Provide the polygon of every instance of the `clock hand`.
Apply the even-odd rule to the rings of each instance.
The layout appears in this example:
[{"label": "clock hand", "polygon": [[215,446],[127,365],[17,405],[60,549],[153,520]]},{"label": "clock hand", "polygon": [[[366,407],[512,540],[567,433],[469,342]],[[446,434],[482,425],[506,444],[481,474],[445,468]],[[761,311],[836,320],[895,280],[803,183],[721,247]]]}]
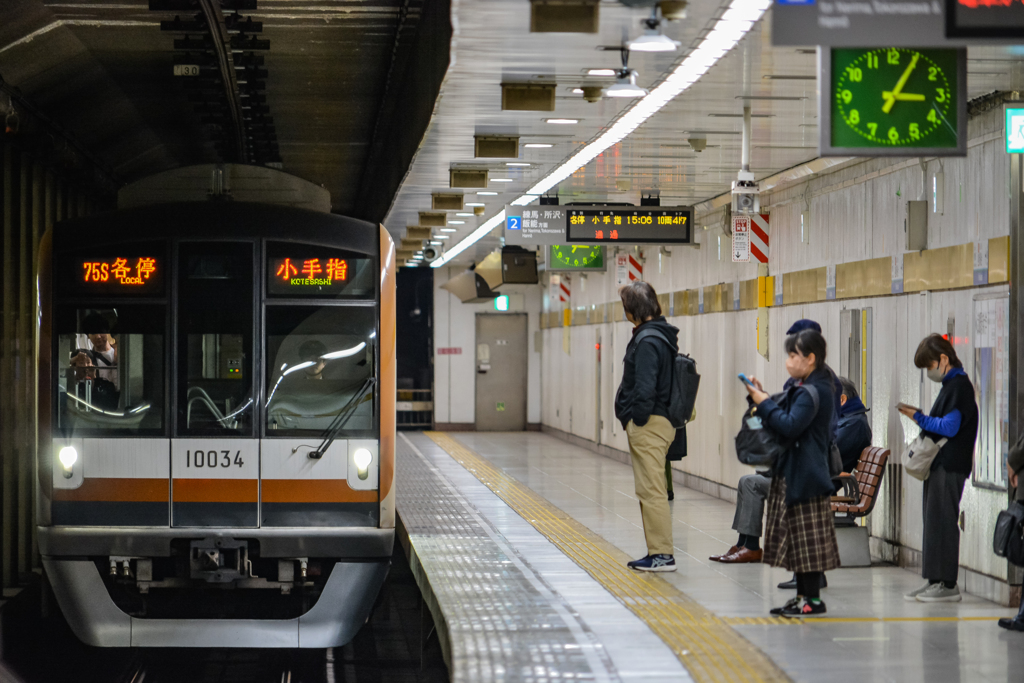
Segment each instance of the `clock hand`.
[{"label": "clock hand", "polygon": [[888,95],[883,91],[883,99],[885,99],[885,103],[882,108],[883,112],[887,114],[891,111],[903,88],[917,64],[919,58],[919,54],[915,54],[910,63],[903,73],[896,85],[892,91],[887,91]]},{"label": "clock hand", "polygon": [[904,93],[899,93],[894,95],[889,91],[883,91],[882,96],[887,100],[892,99],[896,101],[925,101],[926,97],[922,94]]}]

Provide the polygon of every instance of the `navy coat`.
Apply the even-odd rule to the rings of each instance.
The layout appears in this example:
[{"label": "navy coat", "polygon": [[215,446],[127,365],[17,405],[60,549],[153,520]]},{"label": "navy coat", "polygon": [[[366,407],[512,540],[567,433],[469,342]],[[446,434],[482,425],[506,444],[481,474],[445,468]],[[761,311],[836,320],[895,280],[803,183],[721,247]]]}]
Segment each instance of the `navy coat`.
[{"label": "navy coat", "polygon": [[[774,471],[786,479],[786,504],[790,505],[833,494],[834,489],[829,470],[829,455],[835,409],[830,399],[833,389],[831,373],[822,370],[814,372],[804,383],[791,385],[777,402],[771,398],[765,400],[759,405],[757,413],[766,424],[791,444],[775,465]],[[803,387],[813,383],[819,398],[817,411],[809,392]]]}]

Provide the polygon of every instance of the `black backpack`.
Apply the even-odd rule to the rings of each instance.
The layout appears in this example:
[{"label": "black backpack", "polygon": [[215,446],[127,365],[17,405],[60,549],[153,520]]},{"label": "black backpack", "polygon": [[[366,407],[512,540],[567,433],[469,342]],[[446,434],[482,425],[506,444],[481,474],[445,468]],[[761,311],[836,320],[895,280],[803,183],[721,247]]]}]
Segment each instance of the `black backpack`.
[{"label": "black backpack", "polygon": [[[694,414],[695,403],[699,387],[700,376],[697,372],[696,363],[690,356],[678,352],[672,362],[672,372],[670,398],[667,408],[668,418],[673,427],[678,430],[684,427]],[[665,335],[658,330],[649,328],[639,332],[636,338],[637,345],[643,338],[652,337],[661,340],[671,348],[672,345]]]}]

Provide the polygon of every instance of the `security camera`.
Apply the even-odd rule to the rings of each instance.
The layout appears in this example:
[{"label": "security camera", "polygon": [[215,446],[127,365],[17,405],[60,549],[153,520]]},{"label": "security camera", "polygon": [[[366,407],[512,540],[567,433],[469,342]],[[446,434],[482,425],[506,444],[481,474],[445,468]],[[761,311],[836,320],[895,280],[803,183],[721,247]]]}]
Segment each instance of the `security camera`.
[{"label": "security camera", "polygon": [[687,141],[695,153],[700,153],[705,149],[707,145],[707,138],[689,138]]},{"label": "security camera", "polygon": [[435,259],[439,256],[439,251],[433,247],[428,246],[423,249],[423,258],[428,261],[431,261]]},{"label": "security camera", "polygon": [[739,215],[759,213],[760,209],[759,192],[759,185],[755,182],[753,173],[740,171],[738,175],[738,180],[733,181],[731,190],[732,198],[732,212]]}]

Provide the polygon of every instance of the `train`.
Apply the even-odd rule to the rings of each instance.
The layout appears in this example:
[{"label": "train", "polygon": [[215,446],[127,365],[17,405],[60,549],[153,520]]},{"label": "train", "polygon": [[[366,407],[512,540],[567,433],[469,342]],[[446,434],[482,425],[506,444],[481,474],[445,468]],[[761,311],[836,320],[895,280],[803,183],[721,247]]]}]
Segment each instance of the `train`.
[{"label": "train", "polygon": [[38,256],[38,467],[36,505],[37,536],[46,581],[74,634],[86,644],[101,647],[247,647],[326,648],[347,644],[369,616],[386,577],[393,549],[395,520],[395,246],[385,227],[331,213],[330,199],[323,188],[272,168],[235,165],[205,165],[168,171],[121,188],[116,210],[58,223],[43,236]]}]

